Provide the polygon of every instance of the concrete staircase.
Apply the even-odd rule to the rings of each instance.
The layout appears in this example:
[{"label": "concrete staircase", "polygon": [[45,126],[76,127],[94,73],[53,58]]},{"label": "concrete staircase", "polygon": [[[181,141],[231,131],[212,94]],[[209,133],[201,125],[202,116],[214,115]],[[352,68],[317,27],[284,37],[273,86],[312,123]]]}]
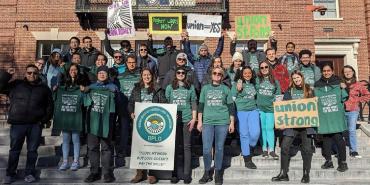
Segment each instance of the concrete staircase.
[{"label": "concrete staircase", "polygon": [[[347,161],[350,170],[343,173],[337,171],[337,162],[335,157],[333,157],[335,169],[324,170],[319,167],[325,162],[321,154],[321,148],[316,148],[312,163],[312,169],[310,174],[311,180],[311,184],[330,184],[334,185],[361,184],[370,184],[370,128],[367,124],[363,124],[358,131],[358,152],[364,157],[361,159],[355,159],[348,156]],[[266,184],[277,184],[281,185],[288,184],[301,184],[300,181],[303,172],[302,167],[302,160],[299,152],[291,161],[289,174],[290,182],[272,183],[271,178],[279,173],[280,165],[280,161],[269,158],[265,159],[260,156],[253,157],[253,160],[259,169],[255,170],[245,169],[242,157],[226,155],[224,162],[225,169],[224,184],[255,184],[259,185]],[[53,185],[62,184],[84,184],[83,179],[87,177],[89,173],[88,165],[75,172],[69,171],[58,171],[58,163],[60,163],[60,151],[61,137],[51,136],[51,129],[44,129],[43,134],[43,145],[39,147],[38,174],[41,180],[34,184],[49,184]],[[8,156],[9,144],[9,127],[5,124],[0,124],[0,180],[4,179]],[[127,167],[123,167],[113,171],[117,180],[114,184],[129,184],[130,179],[134,176],[135,172]],[[193,159],[193,180],[192,184],[197,184],[203,173],[203,161],[201,156],[195,155]],[[22,177],[25,172],[21,169],[25,167],[26,157],[25,145],[20,158],[18,175],[19,179],[15,184],[25,184]],[[171,172],[156,172],[160,179],[159,184],[170,184],[170,180]],[[225,153],[234,153],[235,148],[227,147]],[[86,154],[86,146],[82,147],[81,155]],[[126,158],[126,166],[129,166],[130,158]],[[99,180],[96,184],[105,184]],[[180,168],[178,173],[183,174]],[[199,146],[194,150],[200,150]],[[83,164],[83,160],[81,156],[81,163]],[[147,184],[145,180],[142,184]],[[215,182],[211,182],[207,184],[212,184]],[[278,155],[280,151],[278,148]]]}]

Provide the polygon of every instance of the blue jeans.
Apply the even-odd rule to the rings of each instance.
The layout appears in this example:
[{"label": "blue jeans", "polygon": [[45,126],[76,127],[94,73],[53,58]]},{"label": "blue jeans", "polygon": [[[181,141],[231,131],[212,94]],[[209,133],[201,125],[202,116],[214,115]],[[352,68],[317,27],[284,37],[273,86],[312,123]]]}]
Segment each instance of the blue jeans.
[{"label": "blue jeans", "polygon": [[241,144],[242,154],[244,156],[249,156],[250,154],[250,147],[254,147],[256,145],[260,135],[260,133],[259,112],[256,110],[252,110],[254,111],[239,111],[237,112],[239,127],[240,140]]},{"label": "blue jeans", "polygon": [[359,113],[358,111],[354,111],[350,112],[345,112],[345,114],[349,131],[350,150],[350,152],[357,152],[357,144],[356,127],[357,121]]},{"label": "blue jeans", "polygon": [[63,137],[63,142],[62,146],[63,158],[64,161],[68,161],[69,152],[70,148],[71,137],[72,137],[74,157],[74,161],[78,161],[79,160],[80,152],[80,133],[77,131],[62,131]]},{"label": "blue jeans", "polygon": [[8,166],[6,171],[6,175],[14,177],[16,175],[16,171],[18,164],[19,160],[19,156],[21,152],[24,142],[27,137],[27,158],[25,171],[25,175],[35,175],[35,167],[38,156],[37,150],[39,146],[41,137],[42,130],[40,124],[25,124],[23,125],[11,125],[10,132],[10,147],[8,161]]},{"label": "blue jeans", "polygon": [[229,125],[217,125],[203,124],[202,132],[203,152],[203,158],[205,170],[207,171],[211,170],[212,156],[212,146],[214,139],[215,141],[215,159],[214,157],[215,165],[215,170],[221,170],[222,168],[223,157],[225,140],[228,132]]},{"label": "blue jeans", "polygon": [[275,144],[274,139],[275,141],[274,128],[274,114],[272,113],[266,113],[262,111],[260,111],[261,128],[262,132],[262,147],[263,151],[268,151],[266,150],[270,149],[270,151],[274,151],[274,146]]}]

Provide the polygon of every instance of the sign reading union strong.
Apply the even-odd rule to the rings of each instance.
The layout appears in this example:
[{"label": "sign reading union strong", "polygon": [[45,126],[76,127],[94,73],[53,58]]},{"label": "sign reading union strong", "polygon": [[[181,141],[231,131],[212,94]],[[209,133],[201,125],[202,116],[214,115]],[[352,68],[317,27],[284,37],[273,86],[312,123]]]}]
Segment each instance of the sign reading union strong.
[{"label": "sign reading union strong", "polygon": [[161,107],[157,106],[153,106],[145,109],[139,114],[138,119],[136,126],[140,137],[144,140],[151,143],[157,143],[161,142],[165,140],[169,137],[172,132],[173,128],[173,121],[170,113],[165,109]]}]

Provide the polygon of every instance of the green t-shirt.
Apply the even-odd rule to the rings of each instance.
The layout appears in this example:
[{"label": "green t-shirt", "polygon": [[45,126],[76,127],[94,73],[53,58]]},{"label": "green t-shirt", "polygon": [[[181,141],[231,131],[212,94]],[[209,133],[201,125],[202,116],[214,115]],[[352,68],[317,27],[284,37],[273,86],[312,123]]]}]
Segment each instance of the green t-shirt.
[{"label": "green t-shirt", "polygon": [[305,98],[304,97],[304,91],[301,89],[296,89],[292,88],[290,91],[292,100],[301,99]]},{"label": "green t-shirt", "polygon": [[259,62],[257,57],[257,53],[256,55],[257,52],[253,53],[249,52],[249,58],[250,56],[249,60],[250,66],[254,72],[255,70],[256,74],[259,70]]},{"label": "green t-shirt", "polygon": [[297,68],[297,64],[295,62],[295,56],[293,55],[286,55],[286,58],[287,66],[286,66],[289,73],[290,74]]},{"label": "green t-shirt", "polygon": [[225,125],[230,123],[230,116],[227,104],[231,104],[233,103],[232,98],[230,91],[230,89],[226,86],[222,84],[218,86],[215,86],[211,84],[207,84],[202,88],[199,101],[200,103],[204,103],[203,118],[203,123],[205,124],[216,125]]},{"label": "green t-shirt", "polygon": [[315,79],[315,75],[312,67],[303,67],[302,66],[301,71],[304,76],[305,84],[306,82],[309,86],[310,84],[310,87],[314,87]]},{"label": "green t-shirt", "polygon": [[82,131],[83,129],[82,114],[81,107],[83,103],[83,93],[81,92],[79,87],[71,87],[66,89],[64,86],[60,86],[54,95],[54,109],[53,128],[58,130],[67,131]]},{"label": "green t-shirt", "polygon": [[180,115],[182,116],[178,118],[185,124],[187,124],[192,118],[192,104],[197,102],[196,101],[196,96],[195,89],[193,85],[188,89],[187,89],[182,86],[181,86],[177,89],[174,90],[172,87],[172,83],[166,87],[165,95],[167,100],[172,104],[177,104],[177,108],[178,116]]},{"label": "green t-shirt", "polygon": [[123,76],[119,76],[117,77],[120,83],[120,89],[123,94],[128,97],[132,96],[131,95],[131,93],[136,83],[139,82],[140,78],[140,73],[134,73],[129,75]]},{"label": "green t-shirt", "polygon": [[348,129],[347,127],[343,102],[348,96],[347,92],[343,89],[341,89],[339,85],[331,85],[333,86],[315,87],[314,92],[318,99],[319,121],[318,134],[328,134],[342,132]]},{"label": "green t-shirt", "polygon": [[141,102],[144,103],[152,103],[153,99],[153,93],[148,94],[150,93],[148,93],[148,88],[142,88],[141,91]]},{"label": "green t-shirt", "polygon": [[256,78],[257,101],[257,106],[261,111],[269,113],[273,113],[274,112],[273,105],[274,100],[275,102],[275,97],[276,95],[280,95],[281,93],[279,82],[276,79],[275,81],[275,85],[271,84],[268,78],[266,78],[262,81],[259,80],[259,78]]},{"label": "green t-shirt", "polygon": [[231,81],[231,85],[234,85],[235,84],[235,80],[236,72],[233,72],[235,71],[231,68],[227,69],[226,71],[229,76]]},{"label": "green t-shirt", "polygon": [[247,83],[243,83],[243,88],[241,92],[238,92],[237,89],[237,83],[234,84],[231,89],[231,94],[234,101],[236,105],[237,111],[251,111],[256,109],[256,90],[253,84],[246,82]]},{"label": "green t-shirt", "polygon": [[114,113],[115,111],[115,106],[114,93],[107,89],[92,89],[88,95],[87,96],[85,105],[87,106],[91,106],[90,117],[90,128],[89,133],[100,137],[107,138],[109,134],[110,130],[110,118],[110,113]]}]

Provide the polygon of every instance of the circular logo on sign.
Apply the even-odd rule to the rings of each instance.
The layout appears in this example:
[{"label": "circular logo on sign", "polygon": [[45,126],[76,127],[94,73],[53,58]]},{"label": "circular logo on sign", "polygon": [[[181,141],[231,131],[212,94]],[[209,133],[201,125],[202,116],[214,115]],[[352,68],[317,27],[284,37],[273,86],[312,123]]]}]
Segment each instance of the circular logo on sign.
[{"label": "circular logo on sign", "polygon": [[173,121],[171,116],[169,112],[163,108],[162,107],[154,106],[155,107],[150,107],[145,109],[139,114],[137,122],[137,130],[141,138],[148,142],[153,143],[158,143],[163,141],[167,139],[170,135],[173,129]]}]

